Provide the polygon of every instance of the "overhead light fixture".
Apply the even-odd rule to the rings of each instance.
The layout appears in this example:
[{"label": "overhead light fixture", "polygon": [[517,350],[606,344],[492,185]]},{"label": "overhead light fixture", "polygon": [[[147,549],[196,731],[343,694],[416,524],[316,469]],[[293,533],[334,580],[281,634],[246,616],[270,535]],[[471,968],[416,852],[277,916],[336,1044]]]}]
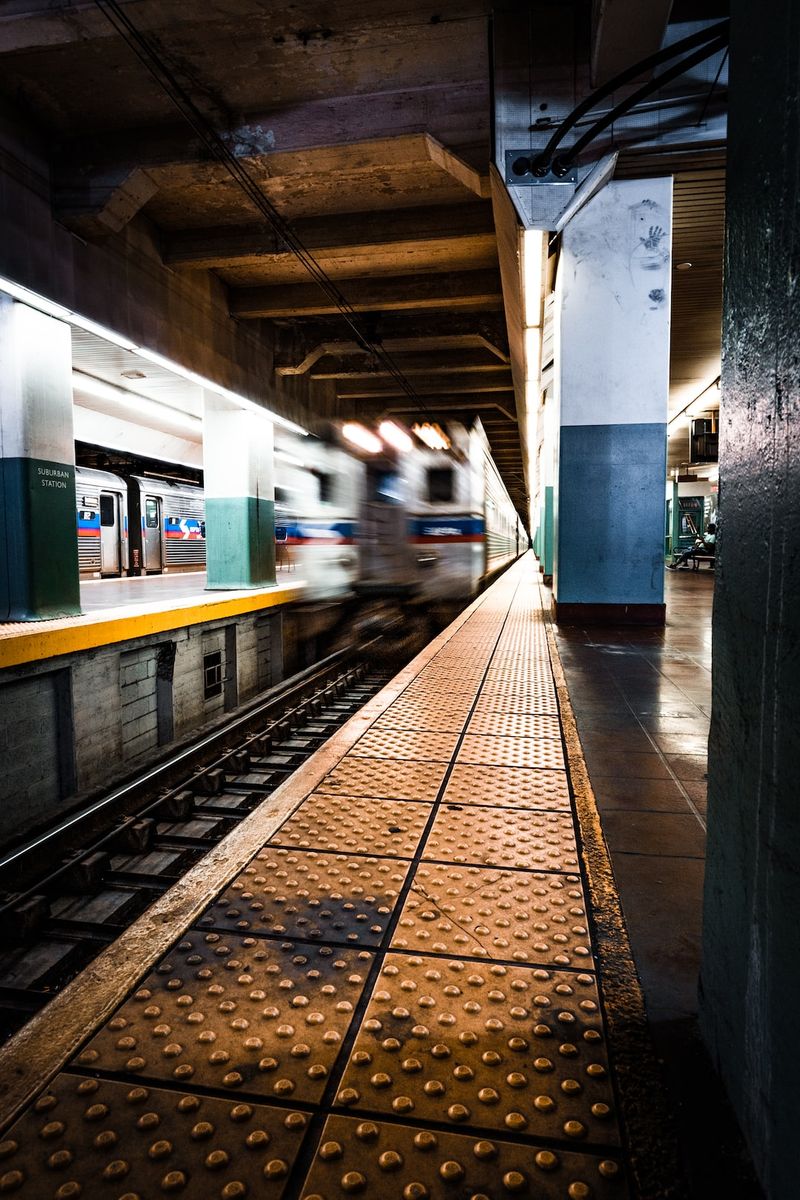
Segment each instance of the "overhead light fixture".
[{"label": "overhead light fixture", "polygon": [[449,449],[451,445],[451,441],[438,424],[434,423],[426,422],[422,424],[417,423],[412,428],[412,432],[426,445],[431,449],[436,450],[445,450]]},{"label": "overhead light fixture", "polygon": [[522,279],[524,322],[526,328],[539,327],[541,323],[544,241],[544,231],[526,228],[522,235]]},{"label": "overhead light fixture", "polygon": [[131,352],[193,384],[223,397],[240,407],[256,412],[275,424],[304,436],[309,432],[301,426],[253,401],[218,384],[143,346],[138,345],[123,336],[76,312],[41,295],[26,287],[4,277],[0,276],[0,291],[38,311],[75,326],[127,351]]},{"label": "overhead light fixture", "polygon": [[342,436],[353,445],[367,453],[374,454],[378,453],[384,448],[379,438],[364,426],[355,422],[347,422],[342,427]]},{"label": "overhead light fixture", "polygon": [[119,407],[125,408],[137,416],[144,417],[148,415],[155,420],[172,424],[201,436],[202,431],[202,421],[199,417],[130,390],[118,387],[74,369],[72,373],[73,389]]},{"label": "overhead light fixture", "polygon": [[382,421],[379,426],[378,432],[383,441],[397,450],[403,453],[409,452],[413,447],[413,442],[410,436],[398,425],[392,421],[387,419]]},{"label": "overhead light fixture", "polygon": [[689,261],[685,261],[677,264],[676,265],[675,269],[681,271],[686,271],[692,268],[693,263]]},{"label": "overhead light fixture", "polygon": [[145,373],[137,369],[132,369],[120,372],[121,377],[128,379],[143,379],[147,378]]}]

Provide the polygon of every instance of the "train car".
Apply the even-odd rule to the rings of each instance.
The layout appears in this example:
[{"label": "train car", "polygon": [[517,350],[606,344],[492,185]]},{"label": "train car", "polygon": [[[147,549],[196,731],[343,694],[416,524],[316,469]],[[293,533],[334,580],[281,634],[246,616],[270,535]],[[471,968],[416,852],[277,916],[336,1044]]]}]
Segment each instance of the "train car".
[{"label": "train car", "polygon": [[130,476],[128,482],[130,522],[130,574],[137,575],[202,570],[206,564],[205,506],[203,489],[197,486],[141,476]]},{"label": "train car", "polygon": [[113,473],[78,467],[75,472],[79,571],[82,578],[95,578],[119,576],[127,572],[129,564],[128,489],[125,479]]},{"label": "train car", "polygon": [[464,604],[489,579],[527,548],[527,536],[491,456],[489,445],[479,420],[469,431],[457,424],[448,425],[449,449],[435,450],[417,446],[406,452],[386,452],[366,460],[363,499],[359,519],[359,592],[364,595],[405,598],[409,603],[449,611]]},{"label": "train car", "polygon": [[315,438],[295,439],[283,436],[275,445],[275,498],[276,566],[278,573],[293,572],[305,583],[304,598],[310,601],[335,600],[352,594],[358,571],[358,554],[356,544],[356,519],[364,466],[341,448]]}]

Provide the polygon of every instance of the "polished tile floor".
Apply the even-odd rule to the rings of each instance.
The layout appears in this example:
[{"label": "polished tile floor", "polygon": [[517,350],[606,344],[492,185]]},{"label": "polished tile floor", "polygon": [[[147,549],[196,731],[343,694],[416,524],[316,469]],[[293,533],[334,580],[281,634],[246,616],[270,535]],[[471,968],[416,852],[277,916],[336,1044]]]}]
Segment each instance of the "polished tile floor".
[{"label": "polished tile floor", "polygon": [[655,1043],[669,1081],[694,1196],[717,1195],[753,1200],[759,1196],[732,1120],[721,1116],[714,1134],[719,1149],[708,1153],[709,1113],[725,1114],[727,1109],[699,1039],[697,1023],[706,821],[707,746],[711,708],[711,620],[715,579],[712,571],[666,573],[667,624],[663,630],[556,628],[556,635],[583,749],[611,858]]}]

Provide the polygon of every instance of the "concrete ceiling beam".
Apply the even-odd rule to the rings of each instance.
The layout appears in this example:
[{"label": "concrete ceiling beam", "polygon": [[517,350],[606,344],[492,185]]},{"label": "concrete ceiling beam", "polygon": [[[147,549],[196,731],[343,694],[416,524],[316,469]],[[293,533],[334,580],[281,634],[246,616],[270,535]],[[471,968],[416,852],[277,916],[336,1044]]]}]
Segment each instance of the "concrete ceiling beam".
[{"label": "concrete ceiling beam", "polygon": [[[383,339],[381,345],[389,353],[396,356],[423,350],[428,353],[484,349],[497,360],[504,363],[508,363],[508,356],[480,334],[464,334],[460,335]],[[331,356],[342,359],[346,356],[364,355],[363,347],[356,342],[333,341],[320,343],[305,355],[301,361],[288,364],[276,355],[276,374],[283,376],[302,375],[310,372],[315,375],[312,369],[319,360]]]},{"label": "concrete ceiling beam", "polygon": [[[483,375],[506,376],[509,368],[495,357],[490,357],[485,353],[467,353],[463,351],[444,353],[440,351],[420,354],[404,354],[392,349],[384,343],[382,348],[391,352],[393,361],[403,374],[409,376],[422,375],[429,376],[456,373],[479,373]],[[360,361],[353,361],[351,357],[327,355],[311,368],[310,374],[313,379],[360,380],[380,379],[392,375],[374,356],[362,353]]]},{"label": "concrete ceiling beam", "polygon": [[159,186],[146,171],[137,168],[121,174],[106,174],[90,178],[72,174],[57,179],[53,194],[53,204],[60,222],[87,240],[95,241],[120,232],[157,192]]},{"label": "concrete ceiling beam", "polygon": [[[490,270],[454,273],[445,272],[423,276],[400,276],[348,281],[342,289],[349,304],[358,312],[417,310],[491,306],[498,310],[503,303],[498,272]],[[247,319],[316,316],[340,312],[337,306],[316,284],[292,284],[287,286],[242,288],[231,292],[230,309],[232,316]]]},{"label": "concrete ceiling beam", "polygon": [[[665,35],[673,0],[650,0],[644,4],[639,0],[599,0],[593,6],[591,68],[593,86],[600,86],[630,66],[660,49]],[[646,79],[651,72],[641,78]]]},{"label": "concrete ceiling beam", "polygon": [[[443,205],[396,210],[368,212],[308,218],[293,222],[294,232],[313,254],[330,251],[355,253],[377,247],[397,246],[399,254],[407,244],[430,241],[457,242],[463,239],[484,239],[492,247],[494,242],[494,228],[491,206],[488,202],[468,202],[460,205]],[[182,231],[166,238],[163,258],[170,265],[197,269],[229,267],[258,263],[267,266],[290,256],[272,230],[264,227],[243,227],[238,226]]]},{"label": "concrete ceiling beam", "polygon": [[[424,398],[439,396],[459,396],[463,395],[480,396],[492,395],[513,396],[513,388],[510,376],[500,379],[489,378],[473,375],[460,376],[453,374],[444,379],[434,376],[415,377],[414,382],[415,393]],[[367,385],[356,382],[346,382],[337,388],[337,395],[342,398],[359,399],[403,397],[407,395],[399,384],[389,379],[379,379]]]}]

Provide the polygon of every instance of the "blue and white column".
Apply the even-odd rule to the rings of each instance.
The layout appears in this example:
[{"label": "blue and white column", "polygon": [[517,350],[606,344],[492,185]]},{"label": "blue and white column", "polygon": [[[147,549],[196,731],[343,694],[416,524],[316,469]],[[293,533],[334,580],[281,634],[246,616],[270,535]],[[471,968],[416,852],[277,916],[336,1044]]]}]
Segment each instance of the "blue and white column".
[{"label": "blue and white column", "polygon": [[203,441],[207,555],[207,588],[212,589],[256,588],[275,584],[274,497],[273,464],[273,425],[268,417],[209,391],[205,393]]},{"label": "blue and white column", "polygon": [[667,178],[610,183],[576,214],[564,230],[559,268],[556,367],[559,397],[558,468],[555,502],[554,611],[559,623],[661,624],[665,616],[663,538],[669,360],[672,180]]}]

